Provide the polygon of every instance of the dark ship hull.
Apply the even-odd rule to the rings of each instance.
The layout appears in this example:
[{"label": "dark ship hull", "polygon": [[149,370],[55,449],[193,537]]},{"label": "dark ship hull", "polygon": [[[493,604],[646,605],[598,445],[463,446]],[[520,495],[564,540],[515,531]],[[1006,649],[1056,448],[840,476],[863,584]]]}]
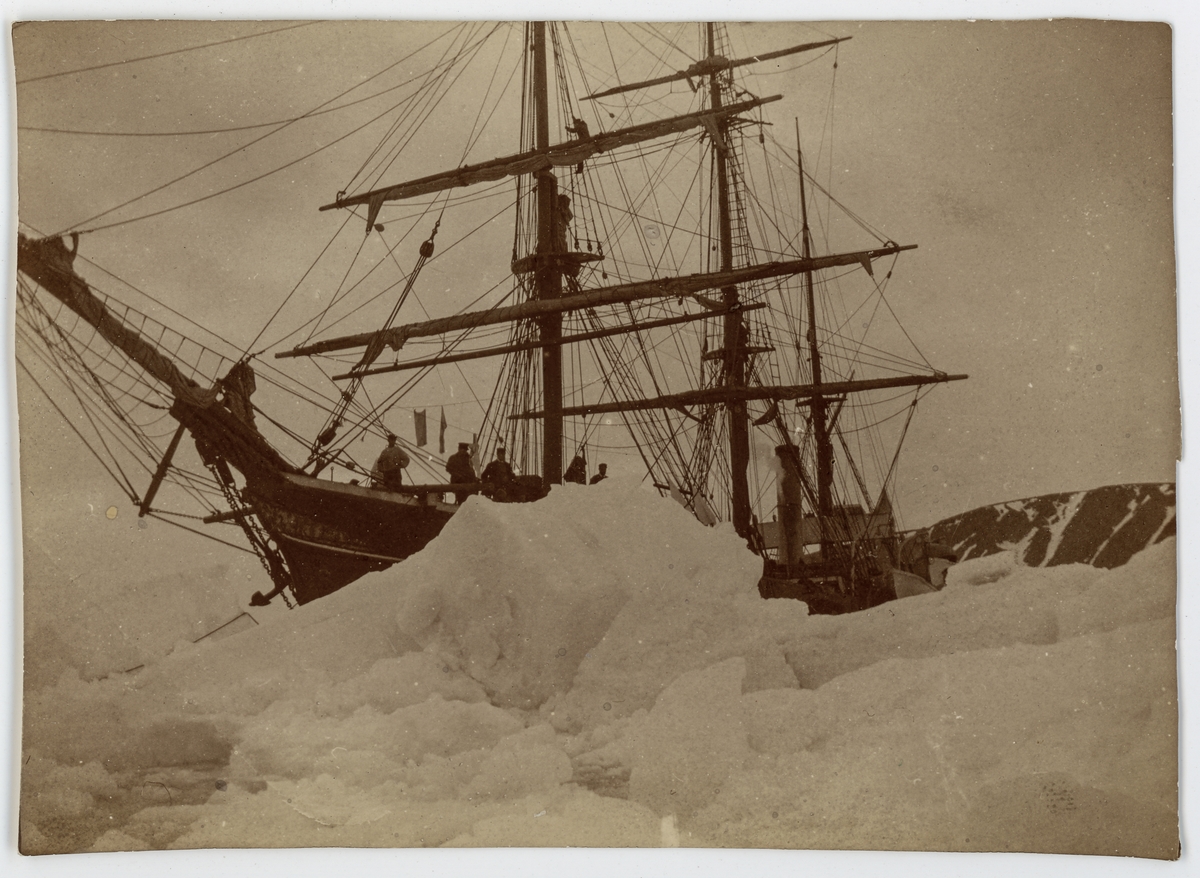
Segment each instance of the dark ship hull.
[{"label": "dark ship hull", "polygon": [[[331,481],[296,473],[286,473],[249,481],[241,493],[285,560],[290,576],[290,589],[298,603],[304,604],[334,592],[367,574],[385,569],[420,551],[439,534],[460,506],[451,502],[454,494],[475,494],[482,488],[478,483],[406,485],[396,491]],[[531,502],[545,495],[539,479],[517,478],[502,496],[492,497],[497,502]]]},{"label": "dark ship hull", "polygon": [[440,486],[419,486],[401,493],[327,481],[297,474],[285,474],[280,477],[249,484],[243,494],[284,557],[292,576],[292,591],[300,604],[320,598],[369,573],[387,568],[421,550],[440,532],[458,507],[444,502],[441,491],[417,492],[420,487],[435,488]]}]

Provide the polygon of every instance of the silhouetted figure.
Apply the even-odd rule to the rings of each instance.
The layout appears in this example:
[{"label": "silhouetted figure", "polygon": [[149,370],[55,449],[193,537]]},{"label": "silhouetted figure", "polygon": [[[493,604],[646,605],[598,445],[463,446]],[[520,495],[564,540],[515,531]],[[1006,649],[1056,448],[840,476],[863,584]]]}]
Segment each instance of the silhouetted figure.
[{"label": "silhouetted figure", "polygon": [[255,373],[248,361],[238,361],[220,382],[225,390],[224,403],[231,412],[250,426],[255,426],[253,407],[250,398],[256,389]]},{"label": "silhouetted figure", "polygon": [[[573,116],[573,125],[566,126],[566,130],[569,134],[573,134],[580,140],[588,140],[591,136],[587,123],[583,120]],[[577,175],[583,173],[583,163],[581,162],[576,167],[575,172]]]},{"label": "silhouetted figure", "polygon": [[599,465],[597,474],[593,476],[589,483],[591,485],[597,484],[607,478],[606,469],[607,471],[607,466],[604,462]]},{"label": "silhouetted figure", "polygon": [[573,125],[566,126],[566,132],[573,134],[580,140],[586,140],[591,137],[587,122],[577,117],[573,117]]},{"label": "silhouetted figure", "polygon": [[381,452],[376,462],[373,473],[376,483],[390,490],[398,490],[402,484],[402,471],[410,464],[410,458],[397,444],[397,438],[395,434],[388,432],[387,437],[388,446]]},{"label": "silhouetted figure", "polygon": [[[470,460],[470,445],[466,442],[460,442],[456,453],[449,458],[446,464],[446,469],[450,476],[450,484],[472,483],[476,481],[476,475]],[[455,492],[455,502],[461,505],[470,494],[467,492]]]},{"label": "silhouetted figure", "polygon": [[569,245],[569,228],[573,215],[570,205],[572,200],[565,194],[559,194],[557,203],[558,213],[556,227],[556,242],[558,251],[567,252],[571,249]]},{"label": "silhouetted figure", "polygon": [[484,495],[499,502],[507,502],[515,477],[514,473],[510,465],[505,459],[506,453],[504,447],[496,448],[495,459],[488,464],[482,475],[483,491]]},{"label": "silhouetted figure", "polygon": [[583,455],[579,454],[573,458],[563,476],[563,483],[575,483],[583,486],[587,482],[586,469],[586,461]]}]

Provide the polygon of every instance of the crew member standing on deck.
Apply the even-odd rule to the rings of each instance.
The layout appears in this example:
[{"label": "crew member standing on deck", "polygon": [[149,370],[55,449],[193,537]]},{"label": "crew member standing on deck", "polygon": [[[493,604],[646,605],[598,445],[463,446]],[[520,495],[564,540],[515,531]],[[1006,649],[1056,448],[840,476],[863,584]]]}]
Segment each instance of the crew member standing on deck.
[{"label": "crew member standing on deck", "polygon": [[398,490],[402,484],[402,471],[410,464],[410,458],[397,444],[397,436],[389,432],[387,436],[388,445],[381,453],[376,462],[374,469],[376,483],[390,490]]},{"label": "crew member standing on deck", "polygon": [[563,476],[563,483],[573,483],[584,485],[587,479],[586,470],[586,460],[582,454],[576,454],[572,460]]},{"label": "crew member standing on deck", "polygon": [[495,452],[496,458],[489,463],[482,475],[483,489],[484,495],[499,502],[507,502],[515,476],[511,466],[506,460],[506,453],[504,447],[498,447]]},{"label": "crew member standing on deck", "polygon": [[597,474],[592,477],[589,483],[591,485],[597,484],[607,478],[607,466],[604,462],[599,465]]},{"label": "crew member standing on deck", "polygon": [[[476,475],[470,460],[469,443],[465,442],[460,442],[456,453],[449,458],[446,464],[446,469],[450,476],[450,484],[472,483],[476,481]],[[469,495],[467,492],[455,492],[455,503],[461,505]]]}]

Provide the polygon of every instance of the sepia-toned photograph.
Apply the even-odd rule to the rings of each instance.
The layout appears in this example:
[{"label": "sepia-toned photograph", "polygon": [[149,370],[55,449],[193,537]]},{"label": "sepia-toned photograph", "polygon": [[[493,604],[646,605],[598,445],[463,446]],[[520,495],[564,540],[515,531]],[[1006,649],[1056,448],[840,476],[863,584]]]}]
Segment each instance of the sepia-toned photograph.
[{"label": "sepia-toned photograph", "polygon": [[1181,855],[1175,481],[1182,440],[1177,337],[1172,27],[1161,21],[1069,20],[767,22],[234,20],[17,21],[11,28],[16,126],[13,312],[18,427],[22,650],[18,848],[22,855],[244,848],[661,848],[1044,853],[1175,860]]}]

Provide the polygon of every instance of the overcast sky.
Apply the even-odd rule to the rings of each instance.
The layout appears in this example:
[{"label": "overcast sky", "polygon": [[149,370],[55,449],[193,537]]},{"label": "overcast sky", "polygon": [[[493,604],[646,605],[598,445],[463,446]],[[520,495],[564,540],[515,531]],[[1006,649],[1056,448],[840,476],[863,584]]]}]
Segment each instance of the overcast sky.
[{"label": "overcast sky", "polygon": [[[935,367],[972,376],[928,396],[910,430],[897,490],[910,527],[986,503],[1120,482],[1171,480],[1178,438],[1172,214],[1170,30],[1161,24],[1063,22],[849,23],[757,26],[738,36],[747,53],[835,34],[854,37],[839,51],[832,182],[836,196],[894,239],[920,247],[902,261],[888,296],[909,333]],[[114,23],[27,25],[14,33],[18,81],[19,124],[24,127],[150,132],[222,128],[287,118],[310,110],[448,29],[447,24],[375,27],[353,22],[319,23],[222,46],[44,80],[39,76],[238,37],[270,26],[244,22],[197,24]],[[88,258],[241,346],[248,345],[343,217],[315,209],[333,198],[378,136],[378,125],[282,172],[182,210],[84,236],[81,251]],[[257,142],[262,130],[176,138],[85,137],[24,130],[19,133],[21,221],[45,232],[104,225],[204,196],[304,155],[378,110],[329,115]],[[25,464],[34,482],[52,465],[60,488],[104,485],[94,466],[66,476],[63,468],[79,453],[54,422],[29,419]],[[471,389],[441,386],[453,424],[470,431],[483,413],[470,399],[491,389],[479,365]],[[461,146],[450,139],[406,152],[405,178],[462,162]],[[476,294],[434,263],[420,284],[460,307]],[[807,70],[748,79],[754,93],[813,91]],[[242,153],[130,207],[91,218],[244,144]],[[514,150],[515,126],[495,121],[469,161]],[[301,298],[270,327],[269,341],[311,314],[313,304]],[[494,221],[496,250],[507,259],[508,218]],[[488,53],[519,39],[516,26],[491,38]],[[580,51],[590,49],[588,28],[578,27]],[[472,264],[478,255],[460,251],[454,264]]]},{"label": "overcast sky", "polygon": [[[935,296],[947,319],[929,337],[916,327],[924,352],[942,369],[971,372],[972,380],[933,394],[914,427],[906,475],[913,481],[912,523],[922,523],[979,503],[1116,482],[1172,478],[1173,428],[1169,413],[1174,350],[1170,290],[1170,154],[1165,132],[1163,38],[1150,29],[1082,26],[1046,39],[1018,26],[983,28],[873,25],[854,30],[854,62],[847,47],[841,81],[846,93],[858,75],[857,94],[839,94],[847,126],[855,105],[866,106],[877,137],[866,148],[888,172],[866,180],[870,201],[852,203],[880,226],[921,244],[919,256],[907,262],[913,296]],[[891,5],[894,14],[1018,15],[1099,13],[1179,20],[1186,4],[1090,4],[1079,10],[1000,4]],[[80,451],[47,421],[26,457],[34,468],[74,458]],[[1197,48],[1186,26],[1175,30],[1177,59],[1186,70]],[[122,500],[91,472],[78,480],[91,498]],[[92,16],[116,14],[111,3],[76,6]],[[56,172],[65,179],[85,173],[76,161],[65,161]],[[1188,113],[1196,91],[1176,92],[1177,110]],[[82,507],[56,505],[67,520],[80,521]],[[242,244],[233,226],[219,245]],[[289,232],[293,218],[277,217],[272,223]],[[835,8],[856,15],[855,3],[839,3]],[[1185,248],[1180,256],[1184,280],[1190,260]],[[21,17],[44,15],[42,4]],[[324,4],[303,14],[321,15]]]}]

